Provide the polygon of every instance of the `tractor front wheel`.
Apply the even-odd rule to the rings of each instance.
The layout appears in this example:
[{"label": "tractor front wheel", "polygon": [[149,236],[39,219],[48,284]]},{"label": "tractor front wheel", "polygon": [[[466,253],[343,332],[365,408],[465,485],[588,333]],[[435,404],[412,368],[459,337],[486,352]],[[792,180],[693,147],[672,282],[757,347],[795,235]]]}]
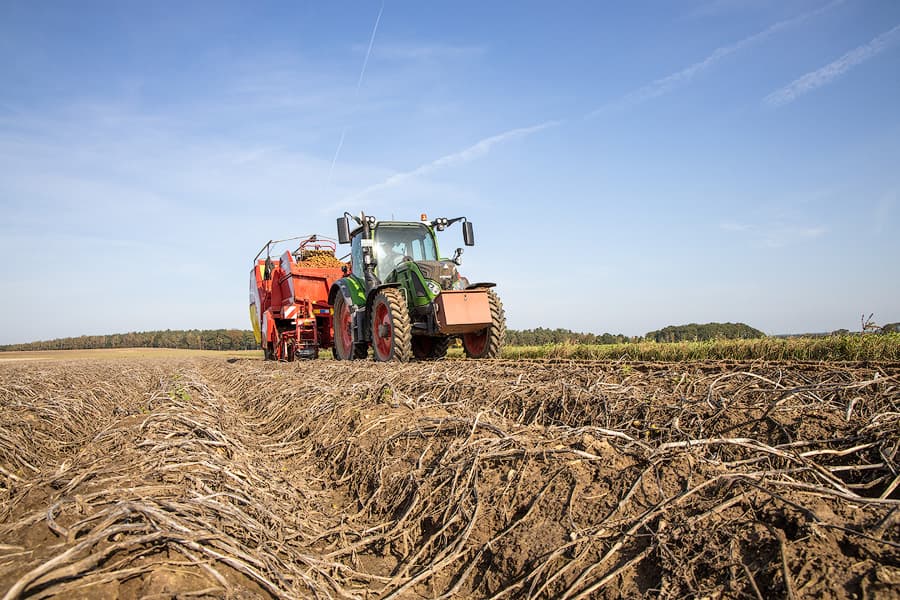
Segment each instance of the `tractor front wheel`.
[{"label": "tractor front wheel", "polygon": [[506,327],[505,315],[501,301],[494,291],[490,289],[487,291],[491,315],[491,324],[484,329],[473,333],[462,334],[462,342],[465,353],[468,358],[499,358],[505,338]]},{"label": "tractor front wheel", "polygon": [[334,304],[334,334],[333,357],[338,360],[349,360],[365,358],[367,354],[367,348],[365,343],[354,343],[352,333],[352,315],[349,302],[342,294],[338,294]]},{"label": "tractor front wheel", "polygon": [[402,290],[395,288],[386,288],[379,291],[373,300],[371,321],[373,354],[376,361],[393,361],[408,362],[412,355],[411,327],[406,299]]}]

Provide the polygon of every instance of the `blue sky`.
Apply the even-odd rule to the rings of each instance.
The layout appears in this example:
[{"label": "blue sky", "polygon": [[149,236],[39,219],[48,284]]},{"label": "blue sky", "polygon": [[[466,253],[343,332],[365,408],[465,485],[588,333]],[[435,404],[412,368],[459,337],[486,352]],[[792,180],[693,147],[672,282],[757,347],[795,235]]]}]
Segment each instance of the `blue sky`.
[{"label": "blue sky", "polygon": [[[860,314],[874,312],[877,322],[900,321],[900,4],[892,0],[703,0],[679,2],[387,2],[334,3],[120,2],[0,2],[0,320],[0,344],[75,335],[172,328],[249,328],[246,305],[250,260],[268,239],[315,233],[334,236],[334,219],[345,210],[401,219],[465,215],[474,222],[478,244],[463,256],[463,272],[473,280],[496,280],[511,328],[552,327],[636,335],[674,323],[740,320],[770,333],[858,329]],[[441,236],[445,256],[462,243],[457,226]]]}]

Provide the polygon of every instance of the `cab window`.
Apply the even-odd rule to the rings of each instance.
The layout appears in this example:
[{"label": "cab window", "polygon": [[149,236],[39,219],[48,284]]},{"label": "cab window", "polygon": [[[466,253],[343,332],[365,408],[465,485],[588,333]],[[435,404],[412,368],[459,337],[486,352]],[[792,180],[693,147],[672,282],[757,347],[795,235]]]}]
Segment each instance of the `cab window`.
[{"label": "cab window", "polygon": [[376,226],[375,233],[375,245],[376,273],[379,278],[385,278],[407,257],[415,261],[430,260],[437,260],[437,251],[432,234],[425,225],[416,224],[381,223]]}]

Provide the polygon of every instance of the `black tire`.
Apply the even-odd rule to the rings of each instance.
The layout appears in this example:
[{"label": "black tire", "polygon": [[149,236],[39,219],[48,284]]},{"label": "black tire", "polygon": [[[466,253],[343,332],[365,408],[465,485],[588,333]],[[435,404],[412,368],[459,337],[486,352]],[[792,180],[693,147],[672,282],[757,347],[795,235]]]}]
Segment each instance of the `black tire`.
[{"label": "black tire", "polygon": [[493,289],[488,289],[488,295],[492,322],[488,327],[478,332],[462,335],[462,342],[465,353],[468,358],[496,358],[500,357],[505,339],[506,328],[505,315],[501,301]]},{"label": "black tire", "polygon": [[393,360],[401,362],[408,362],[412,357],[412,350],[411,329],[407,303],[403,291],[396,288],[384,288],[377,293],[372,304],[371,325],[373,355],[375,360],[383,362]]},{"label": "black tire", "polygon": [[275,359],[274,351],[270,348],[270,344],[266,343],[263,347],[264,361],[270,361]]},{"label": "black tire", "polygon": [[342,294],[338,294],[334,304],[334,336],[332,352],[335,359],[342,360],[364,359],[367,355],[367,343],[354,343],[352,333],[352,318],[351,305]]},{"label": "black tire", "polygon": [[451,338],[445,337],[412,336],[412,346],[413,356],[419,360],[437,360],[445,357],[447,353]]}]

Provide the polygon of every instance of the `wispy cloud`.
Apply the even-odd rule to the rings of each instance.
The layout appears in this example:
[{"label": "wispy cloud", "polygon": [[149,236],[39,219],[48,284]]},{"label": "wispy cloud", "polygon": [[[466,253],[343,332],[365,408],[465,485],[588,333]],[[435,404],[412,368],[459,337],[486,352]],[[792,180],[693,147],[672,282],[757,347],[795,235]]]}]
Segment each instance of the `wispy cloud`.
[{"label": "wispy cloud", "polygon": [[379,183],[373,184],[345,200],[344,204],[349,204],[373,193],[394,187],[408,180],[423,176],[443,168],[465,163],[487,154],[494,146],[517,138],[521,138],[561,124],[561,121],[554,120],[527,127],[512,129],[483,139],[462,150],[438,158],[409,171],[394,174]]},{"label": "wispy cloud", "polygon": [[775,222],[757,225],[732,221],[724,221],[719,224],[720,229],[731,234],[747,236],[754,244],[769,248],[781,248],[821,237],[829,231],[826,227],[814,224],[793,224],[781,222]]},{"label": "wispy cloud", "polygon": [[787,104],[795,100],[799,97],[815,89],[828,84],[836,79],[852,68],[874,57],[883,51],[900,36],[900,24],[890,30],[878,36],[868,43],[860,46],[848,52],[836,60],[821,68],[806,74],[792,82],[788,85],[768,95],[764,100],[767,105],[775,107]]},{"label": "wispy cloud", "polygon": [[827,228],[815,225],[786,225],[778,224],[766,228],[761,232],[763,245],[770,248],[781,248],[802,241],[818,238],[827,233]]},{"label": "wispy cloud", "polygon": [[708,69],[725,58],[772,35],[777,32],[802,23],[842,4],[846,0],[835,0],[819,8],[788,19],[777,22],[765,29],[729,45],[719,47],[703,59],[669,75],[655,80],[627,94],[614,103],[599,108],[589,113],[585,118],[593,118],[611,109],[634,105],[663,95],[688,82],[699,73]]},{"label": "wispy cloud", "polygon": [[720,223],[720,228],[725,231],[730,232],[742,232],[749,231],[752,227],[749,225],[735,222],[731,221],[728,221]]}]

